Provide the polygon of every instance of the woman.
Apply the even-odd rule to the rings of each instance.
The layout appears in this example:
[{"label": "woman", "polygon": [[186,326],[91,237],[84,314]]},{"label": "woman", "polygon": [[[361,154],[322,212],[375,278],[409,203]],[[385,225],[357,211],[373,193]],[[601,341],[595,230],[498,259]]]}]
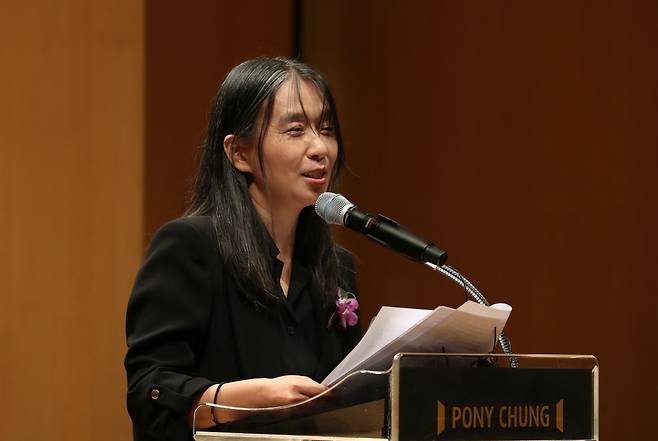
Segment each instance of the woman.
[{"label": "woman", "polygon": [[[215,99],[199,169],[193,202],[186,216],[167,224],[155,235],[135,284],[127,310],[128,351],[125,362],[128,378],[128,404],[135,440],[190,439],[191,413],[198,403],[213,402],[241,407],[269,407],[299,402],[326,390],[320,382],[357,343],[360,333],[357,325],[343,327],[332,321],[338,288],[354,292],[354,274],[350,255],[333,244],[328,227],[315,214],[312,207],[319,194],[334,187],[344,164],[344,152],[334,100],[323,77],[299,61],[278,58],[248,60],[230,71]],[[197,427],[208,427],[233,419],[228,411],[202,407],[197,416]]]}]

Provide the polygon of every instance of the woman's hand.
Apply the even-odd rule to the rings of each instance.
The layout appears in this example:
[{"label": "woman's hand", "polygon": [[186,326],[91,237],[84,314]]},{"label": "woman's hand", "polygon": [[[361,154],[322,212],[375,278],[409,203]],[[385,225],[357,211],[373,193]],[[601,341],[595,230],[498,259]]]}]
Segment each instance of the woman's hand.
[{"label": "woman's hand", "polygon": [[261,395],[263,406],[257,407],[268,407],[286,405],[306,400],[327,390],[327,387],[314,381],[308,377],[292,375],[288,375],[269,379],[262,379],[261,387],[262,391]]},{"label": "woman's hand", "polygon": [[[235,407],[258,408],[281,406],[300,402],[324,392],[327,387],[305,376],[289,375],[273,378],[258,378],[226,383],[222,386],[217,396],[216,404],[226,405]],[[213,408],[216,420],[221,423],[238,419],[245,414],[241,411],[236,411],[225,409]],[[197,415],[197,428],[203,428],[210,427],[214,425],[210,407],[205,407],[200,409]],[[214,385],[206,389],[195,403],[191,411],[201,403],[212,402],[218,385]],[[189,419],[191,424],[192,412]]]}]

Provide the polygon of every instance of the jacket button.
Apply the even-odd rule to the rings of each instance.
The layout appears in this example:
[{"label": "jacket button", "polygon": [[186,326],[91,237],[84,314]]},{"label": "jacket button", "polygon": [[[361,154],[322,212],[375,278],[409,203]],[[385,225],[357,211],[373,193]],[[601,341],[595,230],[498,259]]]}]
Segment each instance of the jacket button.
[{"label": "jacket button", "polygon": [[157,389],[152,389],[150,395],[151,399],[156,400],[158,399],[160,395],[160,391]]},{"label": "jacket button", "polygon": [[295,327],[293,326],[288,326],[287,329],[287,333],[292,336],[293,335],[295,334]]}]

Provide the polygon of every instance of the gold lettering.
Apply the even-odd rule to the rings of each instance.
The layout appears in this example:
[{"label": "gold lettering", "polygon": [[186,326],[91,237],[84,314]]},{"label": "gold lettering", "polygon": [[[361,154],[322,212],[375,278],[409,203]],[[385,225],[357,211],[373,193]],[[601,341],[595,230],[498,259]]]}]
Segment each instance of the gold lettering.
[{"label": "gold lettering", "polygon": [[470,406],[465,406],[462,411],[462,424],[463,428],[468,429],[472,428],[473,420],[473,412]]},{"label": "gold lettering", "polygon": [[541,421],[542,427],[546,428],[550,427],[550,415],[549,406],[545,405],[541,407]]},{"label": "gold lettering", "polygon": [[[451,415],[451,420],[450,424],[452,429],[460,428],[467,429],[488,428],[492,428],[493,424],[493,415],[495,406],[452,406]],[[442,415],[445,409],[439,400],[437,410],[439,415]],[[439,416],[437,427],[441,427],[441,419]],[[503,418],[500,414],[498,418]],[[500,424],[504,427],[504,423]]]},{"label": "gold lettering", "polygon": [[539,406],[531,406],[530,408],[529,423],[529,427],[539,427]]},{"label": "gold lettering", "polygon": [[501,428],[506,428],[508,427],[505,420],[504,415],[505,411],[507,410],[507,406],[501,406],[498,413],[499,424]]},{"label": "gold lettering", "polygon": [[476,427],[483,428],[484,426],[484,422],[485,410],[484,406],[477,406],[479,407],[474,407],[474,417],[473,426]]},{"label": "gold lettering", "polygon": [[[550,428],[552,421],[552,405],[532,405],[516,404],[518,405],[484,406],[452,406],[451,417],[451,429],[461,428],[466,429],[491,429],[495,426],[493,413],[497,413],[497,426],[501,429],[524,428]],[[556,428],[561,431],[563,430],[562,410],[563,406],[563,399],[556,404]],[[438,422],[439,434],[444,430],[441,424],[441,415],[445,411],[440,402],[437,410],[439,415]]]},{"label": "gold lettering", "polygon": [[526,405],[522,406],[518,406],[518,426],[524,428],[528,426],[528,407],[529,406]]},{"label": "gold lettering", "polygon": [[453,406],[452,409],[452,419],[451,417],[452,423],[452,429],[458,428],[457,427],[457,422],[461,419],[462,413],[461,408],[457,406]]},{"label": "gold lettering", "polygon": [[509,406],[508,415],[508,426],[511,427],[517,427],[517,415],[518,407],[520,406]]},{"label": "gold lettering", "polygon": [[487,428],[491,429],[492,427],[492,420],[493,406],[485,406],[484,408],[486,413],[487,423]]}]

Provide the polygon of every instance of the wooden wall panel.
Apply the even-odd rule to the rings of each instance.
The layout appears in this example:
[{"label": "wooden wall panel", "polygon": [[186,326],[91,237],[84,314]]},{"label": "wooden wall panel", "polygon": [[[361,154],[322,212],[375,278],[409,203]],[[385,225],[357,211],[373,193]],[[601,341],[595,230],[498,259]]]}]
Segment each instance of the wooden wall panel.
[{"label": "wooden wall panel", "polygon": [[180,2],[69,1],[7,6],[0,20],[0,78],[4,105],[0,107],[0,186],[5,196],[5,215],[0,218],[1,341],[0,386],[3,390],[1,439],[70,440],[130,439],[130,422],[125,408],[124,337],[124,313],[131,285],[142,258],[146,235],[166,220],[181,214],[192,171],[196,146],[200,143],[211,98],[229,68],[246,58],[261,55],[290,55],[292,44],[292,2],[266,2],[239,3],[200,1],[181,6]]},{"label": "wooden wall panel", "polygon": [[141,1],[64,1],[10,2],[4,5],[0,20],[0,85],[3,94],[0,109],[0,187],[3,197],[3,214],[0,218],[0,388],[2,392],[0,440],[105,440],[130,439],[130,427],[125,405],[125,376],[121,362],[125,351],[123,326],[125,306],[136,267],[141,259],[142,217],[143,95],[143,17]]},{"label": "wooden wall panel", "polygon": [[187,3],[182,7],[180,1],[159,1],[147,1],[146,64],[146,94],[145,243],[149,240],[152,233],[166,221],[180,216],[186,208],[195,168],[195,157],[204,137],[211,101],[223,79],[232,67],[247,59],[259,56],[291,56],[293,42],[292,21],[293,13],[292,0],[276,1],[260,0],[245,2],[202,0]]},{"label": "wooden wall panel", "polygon": [[[507,301],[515,307],[507,329],[517,352],[593,353],[601,363],[602,439],[648,438],[652,432],[652,416],[658,409],[651,398],[658,390],[653,370],[658,356],[651,326],[658,318],[658,303],[651,282],[658,245],[658,124],[658,26],[658,5],[654,2],[572,1],[472,1],[348,2],[304,2],[303,45],[304,59],[324,71],[334,85],[348,146],[348,163],[352,171],[344,180],[343,192],[366,209],[384,214],[435,240],[450,253],[449,263],[463,271],[493,301]],[[344,243],[358,254],[363,311],[366,321],[384,304],[417,307],[460,304],[466,296],[454,284],[349,232],[337,231]]]}]

